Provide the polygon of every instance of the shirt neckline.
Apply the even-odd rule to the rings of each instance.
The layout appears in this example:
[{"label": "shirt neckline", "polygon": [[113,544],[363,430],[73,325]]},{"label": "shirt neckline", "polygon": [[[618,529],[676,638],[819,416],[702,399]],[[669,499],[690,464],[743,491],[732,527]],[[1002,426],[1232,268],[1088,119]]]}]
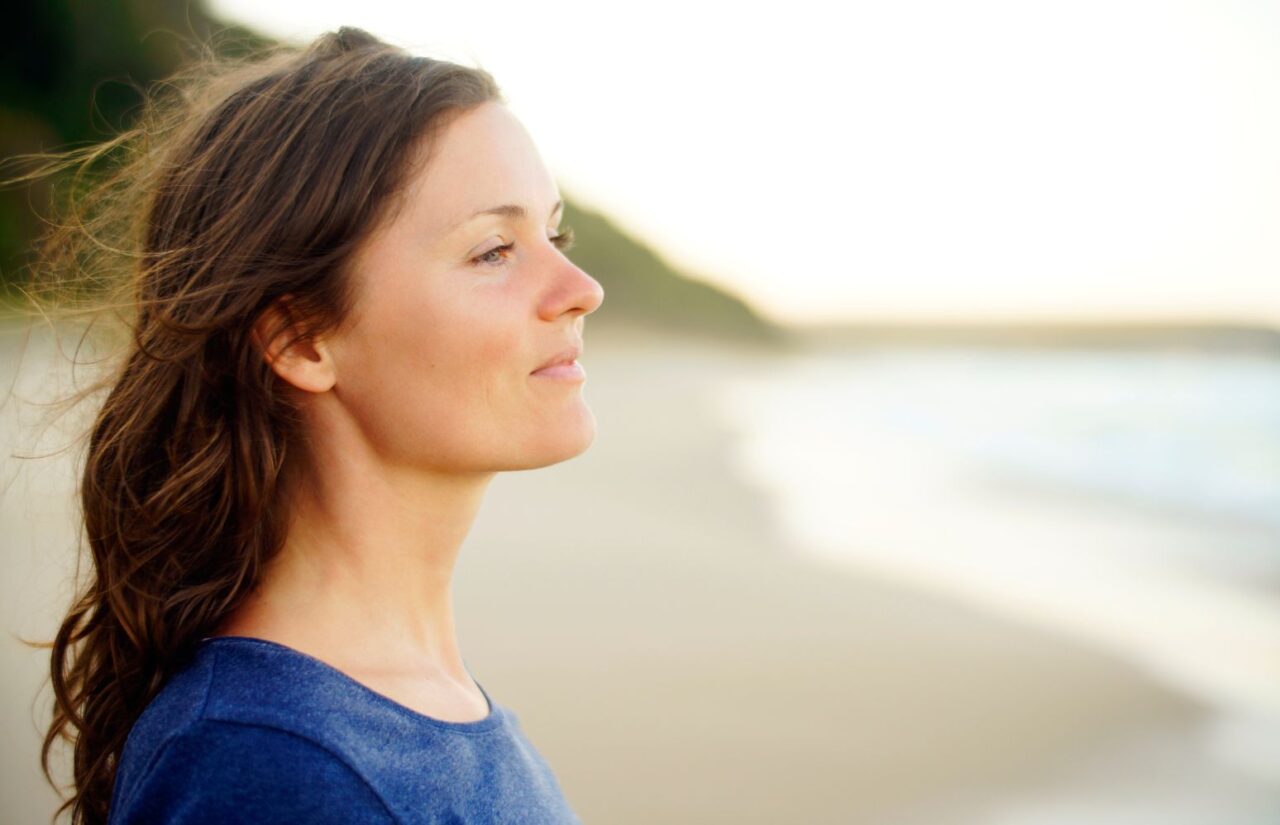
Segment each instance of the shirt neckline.
[{"label": "shirt neckline", "polygon": [[302,659],[334,678],[369,696],[372,700],[400,714],[425,724],[444,729],[462,732],[481,732],[495,727],[501,722],[503,710],[500,705],[495,704],[481,683],[472,677],[485,699],[489,713],[482,719],[462,722],[441,719],[421,713],[379,692],[325,661],[285,644],[256,637],[233,635],[202,637],[199,646],[221,645],[234,647],[238,644],[263,647],[279,654]]}]

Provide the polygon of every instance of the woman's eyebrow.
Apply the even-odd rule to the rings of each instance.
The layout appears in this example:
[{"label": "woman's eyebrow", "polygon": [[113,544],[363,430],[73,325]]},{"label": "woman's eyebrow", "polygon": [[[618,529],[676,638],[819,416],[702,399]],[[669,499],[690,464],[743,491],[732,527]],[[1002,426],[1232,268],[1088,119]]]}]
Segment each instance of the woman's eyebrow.
[{"label": "woman's eyebrow", "polygon": [[[522,205],[514,204],[505,204],[480,210],[465,219],[454,224],[450,231],[459,227],[479,217],[487,215],[500,215],[520,219],[526,218],[528,212]],[[558,200],[554,205],[551,211],[552,218],[563,209],[563,200]]]}]

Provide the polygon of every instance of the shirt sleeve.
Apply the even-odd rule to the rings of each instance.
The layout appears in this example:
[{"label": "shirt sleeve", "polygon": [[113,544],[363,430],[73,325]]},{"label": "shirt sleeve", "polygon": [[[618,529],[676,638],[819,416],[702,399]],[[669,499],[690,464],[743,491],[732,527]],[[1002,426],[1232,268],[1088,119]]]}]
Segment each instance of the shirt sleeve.
[{"label": "shirt sleeve", "polygon": [[121,800],[122,810],[110,812],[111,825],[201,825],[245,823],[287,823],[393,825],[396,821],[386,805],[363,778],[343,760],[316,743],[282,730],[256,725],[204,720],[166,742],[140,782]]}]

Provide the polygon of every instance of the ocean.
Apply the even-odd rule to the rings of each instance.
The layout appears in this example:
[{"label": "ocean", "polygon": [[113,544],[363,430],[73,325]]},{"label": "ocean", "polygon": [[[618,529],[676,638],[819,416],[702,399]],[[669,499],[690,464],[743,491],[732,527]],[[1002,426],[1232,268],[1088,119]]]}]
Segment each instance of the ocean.
[{"label": "ocean", "polygon": [[[1280,358],[1266,354],[1137,349],[886,348],[832,349],[772,362],[751,375],[735,375],[716,389],[716,407],[739,436],[736,460],[741,473],[772,493],[780,521],[812,562],[896,580],[1107,649],[1215,709],[1207,725],[1178,744],[1129,743],[1123,758],[1135,780],[1097,801],[1098,785],[1082,776],[1035,799],[985,811],[972,821],[1024,825],[1061,822],[1260,823],[1259,811],[1280,816]],[[1170,747],[1185,751],[1170,764]]]}]

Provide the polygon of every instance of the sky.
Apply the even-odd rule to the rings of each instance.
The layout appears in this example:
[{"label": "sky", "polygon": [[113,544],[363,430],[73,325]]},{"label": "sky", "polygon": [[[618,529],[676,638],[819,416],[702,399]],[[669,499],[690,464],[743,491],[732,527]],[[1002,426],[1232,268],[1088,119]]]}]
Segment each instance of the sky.
[{"label": "sky", "polygon": [[396,0],[212,0],[212,12],[300,43],[339,25],[355,25],[414,52],[485,68],[494,75],[567,197],[606,214],[681,270],[739,293],[766,316],[785,323],[860,321],[1216,321],[1280,324],[1280,4],[1255,0],[904,0],[835,4],[814,0],[759,5],[664,0],[624,5],[591,0],[409,4]]}]

